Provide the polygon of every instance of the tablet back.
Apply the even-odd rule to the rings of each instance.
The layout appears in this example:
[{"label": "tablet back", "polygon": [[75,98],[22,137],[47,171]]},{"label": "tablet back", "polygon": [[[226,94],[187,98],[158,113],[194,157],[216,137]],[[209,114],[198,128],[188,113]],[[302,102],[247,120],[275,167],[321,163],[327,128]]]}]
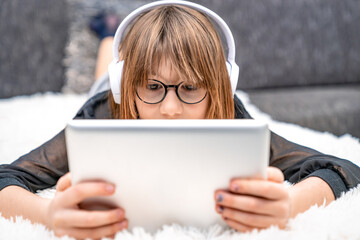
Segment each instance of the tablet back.
[{"label": "tablet back", "polygon": [[124,208],[130,227],[141,226],[150,231],[154,230],[165,224],[177,223],[183,225],[201,227],[208,227],[215,223],[221,223],[221,218],[215,211],[214,190],[228,187],[230,179],[234,177],[246,177],[257,176],[266,177],[266,169],[269,157],[269,131],[266,124],[253,120],[72,120],[66,128],[66,140],[69,163],[73,184],[85,180],[103,180],[114,183],[117,187],[114,195],[101,200],[119,205]]}]

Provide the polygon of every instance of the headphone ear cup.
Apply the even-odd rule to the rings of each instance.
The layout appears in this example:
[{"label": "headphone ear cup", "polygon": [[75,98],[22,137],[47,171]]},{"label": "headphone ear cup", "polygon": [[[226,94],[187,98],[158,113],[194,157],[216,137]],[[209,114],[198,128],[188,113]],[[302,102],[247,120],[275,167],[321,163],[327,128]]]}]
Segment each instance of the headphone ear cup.
[{"label": "headphone ear cup", "polygon": [[113,96],[115,103],[120,104],[121,94],[121,83],[123,64],[124,66],[124,61],[116,61],[116,59],[114,59],[109,65],[108,69],[109,75],[110,86]]},{"label": "headphone ear cup", "polygon": [[231,84],[232,92],[234,95],[236,90],[238,81],[239,69],[238,65],[235,62],[229,63],[227,60],[226,65],[228,72]]},{"label": "headphone ear cup", "polygon": [[232,68],[230,63],[226,61],[226,65],[227,69],[230,79],[231,79],[231,70]]}]

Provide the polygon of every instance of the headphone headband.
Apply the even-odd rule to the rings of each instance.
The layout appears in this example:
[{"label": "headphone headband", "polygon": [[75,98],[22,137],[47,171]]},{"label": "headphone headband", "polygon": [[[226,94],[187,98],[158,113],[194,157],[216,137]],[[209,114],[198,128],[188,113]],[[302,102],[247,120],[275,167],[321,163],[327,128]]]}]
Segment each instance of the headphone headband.
[{"label": "headphone headband", "polygon": [[122,21],[117,30],[115,34],[113,48],[113,55],[114,59],[119,60],[119,55],[118,48],[120,44],[123,35],[127,27],[137,16],[146,11],[154,8],[158,6],[169,5],[181,5],[186,6],[204,13],[217,23],[223,32],[229,49],[228,57],[227,58],[229,62],[235,62],[235,45],[233,36],[228,26],[223,19],[214,12],[209,9],[202,6],[198,4],[191,2],[179,0],[162,0],[147,4],[137,9],[132,12]]}]

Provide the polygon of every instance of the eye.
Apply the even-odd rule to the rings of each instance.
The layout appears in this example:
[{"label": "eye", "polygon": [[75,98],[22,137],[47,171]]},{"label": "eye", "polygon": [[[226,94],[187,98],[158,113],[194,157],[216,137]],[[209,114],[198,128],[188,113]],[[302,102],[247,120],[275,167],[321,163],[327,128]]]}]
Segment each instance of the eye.
[{"label": "eye", "polygon": [[162,88],[162,85],[157,83],[150,83],[146,85],[146,89],[148,90],[152,90],[153,91],[158,90]]},{"label": "eye", "polygon": [[190,84],[184,84],[180,87],[184,88],[182,89],[188,91],[193,91],[198,90],[198,87],[196,85]]}]

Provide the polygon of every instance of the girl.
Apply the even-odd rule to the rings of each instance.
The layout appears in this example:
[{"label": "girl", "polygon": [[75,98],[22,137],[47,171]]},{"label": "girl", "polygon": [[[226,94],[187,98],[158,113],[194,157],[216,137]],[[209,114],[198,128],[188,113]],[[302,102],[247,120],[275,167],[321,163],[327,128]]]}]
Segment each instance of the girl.
[{"label": "girl", "polygon": [[[150,119],[215,118],[219,119],[236,118],[244,119],[250,117],[240,101],[232,91],[223,48],[218,34],[206,15],[186,6],[174,4],[159,6],[138,15],[119,47],[120,60],[125,60],[122,75],[120,104],[115,103],[112,91],[102,92],[89,99],[76,115],[76,119]],[[360,182],[360,168],[348,161],[322,154],[314,150],[294,144],[272,133],[270,163],[267,180],[251,179],[230,179],[228,189],[214,191],[214,207],[228,225],[240,231],[248,231],[254,229],[263,229],[273,225],[284,227],[289,219],[306,210],[313,204],[329,203]],[[58,135],[33,151],[21,157],[10,165],[1,165],[0,170],[0,209],[4,217],[21,215],[33,222],[42,223],[54,231],[57,236],[68,235],[78,238],[98,238],[111,235],[127,227],[126,209],[118,208],[105,211],[88,211],[82,207],[81,202],[88,197],[112,195],[116,187],[106,182],[89,182],[72,185],[68,169],[64,132],[62,130]],[[56,196],[50,200],[41,198],[32,193],[38,190],[57,185]],[[284,178],[295,185],[289,188],[283,185]],[[186,92],[196,93],[193,98],[187,97]],[[166,85],[174,85],[169,87],[164,91]]]}]

